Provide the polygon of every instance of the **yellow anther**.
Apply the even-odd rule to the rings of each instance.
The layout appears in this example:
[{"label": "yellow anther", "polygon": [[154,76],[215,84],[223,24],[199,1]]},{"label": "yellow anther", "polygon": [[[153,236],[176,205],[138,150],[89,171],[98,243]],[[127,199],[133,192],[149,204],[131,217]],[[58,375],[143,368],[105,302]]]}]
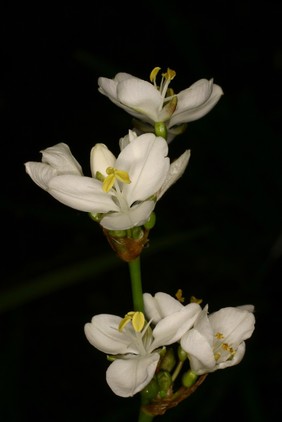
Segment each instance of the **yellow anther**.
[{"label": "yellow anther", "polygon": [[161,68],[160,67],[156,67],[151,71],[150,76],[150,80],[151,82],[155,82],[157,75],[159,72]]},{"label": "yellow anther", "polygon": [[143,313],[141,312],[139,312],[129,311],[121,321],[118,328],[120,332],[121,331],[122,331],[126,325],[130,322],[131,322],[133,327],[136,332],[138,332],[142,331],[143,328],[145,323],[145,318]]},{"label": "yellow anther", "polygon": [[122,182],[127,184],[131,183],[128,173],[125,171],[116,169],[112,167],[108,167],[105,172],[109,175],[104,179],[103,183],[102,188],[104,192],[109,192],[111,188],[112,188],[114,184],[116,179]]},{"label": "yellow anther", "polygon": [[174,94],[174,90],[172,88],[168,87],[166,94],[166,97],[172,97]]},{"label": "yellow anther", "polygon": [[118,328],[119,331],[122,331],[127,324],[132,320],[132,316],[128,314],[126,314],[124,318],[121,321]]},{"label": "yellow anther", "polygon": [[162,76],[166,79],[171,81],[172,80],[173,80],[176,75],[176,72],[173,70],[169,68],[167,68],[167,72],[162,74]]},{"label": "yellow anther", "polygon": [[105,179],[105,177],[101,172],[97,171],[95,176],[97,180],[101,181],[102,183]]},{"label": "yellow anther", "polygon": [[186,300],[185,299],[182,295],[183,291],[182,293],[182,289],[178,289],[178,290],[175,295],[178,301],[182,303]]},{"label": "yellow anther", "polygon": [[226,351],[230,353],[232,355],[236,354],[235,353],[235,351],[229,344],[225,343],[222,343],[222,348]]},{"label": "yellow anther", "polygon": [[142,331],[143,328],[145,323],[145,318],[143,313],[141,312],[135,312],[132,318],[132,325],[135,331],[138,332]]},{"label": "yellow anther", "polygon": [[216,361],[220,359],[221,355],[218,351],[217,353],[214,354],[214,357]]},{"label": "yellow anther", "polygon": [[224,335],[222,333],[218,332],[215,334],[215,337],[218,339],[223,339],[224,337]]},{"label": "yellow anther", "polygon": [[190,302],[193,303],[201,304],[202,303],[202,299],[199,299],[194,296],[191,296],[190,298]]}]

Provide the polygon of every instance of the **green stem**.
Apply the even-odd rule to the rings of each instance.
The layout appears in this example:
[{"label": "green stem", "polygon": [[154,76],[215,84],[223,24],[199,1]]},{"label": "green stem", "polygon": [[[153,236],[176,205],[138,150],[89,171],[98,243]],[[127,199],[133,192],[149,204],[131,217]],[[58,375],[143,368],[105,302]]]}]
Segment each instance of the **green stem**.
[{"label": "green stem", "polygon": [[138,422],[149,422],[153,421],[154,417],[154,415],[149,414],[142,411],[142,409],[141,407],[139,414]]},{"label": "green stem", "polygon": [[130,262],[129,263],[129,267],[131,283],[133,302],[134,311],[137,311],[144,312],[143,294],[142,289],[141,270],[140,261],[140,257],[137,257],[136,259]]},{"label": "green stem", "polygon": [[179,362],[172,376],[172,381],[174,382],[179,374],[182,368],[184,362],[183,361],[179,361]]}]

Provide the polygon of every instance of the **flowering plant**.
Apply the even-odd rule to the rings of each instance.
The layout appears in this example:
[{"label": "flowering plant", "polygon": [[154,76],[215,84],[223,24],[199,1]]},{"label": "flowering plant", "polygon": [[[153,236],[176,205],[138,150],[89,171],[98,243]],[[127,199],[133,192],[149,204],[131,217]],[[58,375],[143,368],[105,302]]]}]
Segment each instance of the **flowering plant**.
[{"label": "flowering plant", "polygon": [[157,203],[170,187],[181,178],[189,162],[190,150],[186,149],[175,161],[169,158],[169,144],[178,134],[183,133],[188,123],[204,116],[216,105],[223,93],[222,89],[211,80],[201,79],[176,95],[169,85],[176,75],[175,71],[168,69],[162,75],[160,85],[156,80],[161,68],[155,67],[150,75],[150,83],[127,73],[119,73],[112,79],[102,77],[98,78],[99,92],[134,117],[133,126],[119,142],[120,152],[117,157],[102,142],[94,145],[90,153],[91,176],[85,176],[80,165],[72,154],[68,145],[62,142],[43,150],[41,162],[25,162],[26,172],[36,184],[62,203],[77,210],[85,212],[100,226],[114,251],[129,266],[133,304],[123,317],[110,314],[96,314],[84,327],[86,338],[95,348],[106,354],[110,363],[106,372],[106,380],[113,393],[126,398],[140,393],[141,403],[138,421],[143,422],[152,420],[185,399],[199,387],[209,373],[238,364],[245,354],[245,340],[251,337],[255,327],[254,306],[250,305],[223,308],[209,315],[208,305],[201,306],[202,300],[192,297],[185,305],[181,289],[177,290],[175,298],[164,292],[143,293],[140,267],[140,258],[143,248],[147,243],[150,230],[154,227]]}]

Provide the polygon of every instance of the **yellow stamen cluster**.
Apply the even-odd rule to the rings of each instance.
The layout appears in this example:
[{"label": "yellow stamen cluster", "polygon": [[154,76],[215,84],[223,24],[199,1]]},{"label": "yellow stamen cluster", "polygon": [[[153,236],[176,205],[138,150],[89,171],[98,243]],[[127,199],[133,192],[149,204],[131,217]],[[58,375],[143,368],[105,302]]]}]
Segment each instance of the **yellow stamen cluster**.
[{"label": "yellow stamen cluster", "polygon": [[[162,73],[162,78],[161,87],[163,84],[163,80],[167,80],[169,82],[174,79],[175,75],[176,77],[176,72],[173,70],[169,68],[166,69],[168,70],[164,73]],[[156,87],[156,79],[158,74],[161,69],[160,67],[156,67],[151,71],[150,76],[150,80],[152,84],[153,82]]]},{"label": "yellow stamen cluster", "polygon": [[191,296],[190,298],[190,302],[193,303],[201,304],[203,300],[201,299],[196,298],[195,296]]},{"label": "yellow stamen cluster", "polygon": [[130,321],[132,325],[135,332],[141,332],[144,326],[145,322],[145,318],[143,313],[138,311],[135,312],[133,311],[129,312],[128,312],[122,320],[119,325],[119,331],[122,331],[126,325],[127,325]]},{"label": "yellow stamen cluster", "polygon": [[116,180],[116,179],[122,182],[123,183],[127,184],[131,183],[128,173],[125,171],[116,169],[112,167],[107,167],[106,172],[108,176],[104,179],[102,187],[104,192],[109,192],[110,190],[113,186]]},{"label": "yellow stamen cluster", "polygon": [[178,289],[178,290],[175,295],[176,299],[180,302],[182,303],[186,300],[185,299],[182,295],[183,294],[182,289]]},{"label": "yellow stamen cluster", "polygon": [[[234,348],[227,343],[221,343],[220,346],[224,351],[229,353],[229,358],[227,359],[232,359],[236,352],[236,350],[234,350]],[[221,340],[225,337],[224,336],[222,333],[218,332],[214,335],[217,340]],[[214,354],[214,357],[216,361],[220,359],[221,355],[222,354],[218,351],[217,350]]]}]

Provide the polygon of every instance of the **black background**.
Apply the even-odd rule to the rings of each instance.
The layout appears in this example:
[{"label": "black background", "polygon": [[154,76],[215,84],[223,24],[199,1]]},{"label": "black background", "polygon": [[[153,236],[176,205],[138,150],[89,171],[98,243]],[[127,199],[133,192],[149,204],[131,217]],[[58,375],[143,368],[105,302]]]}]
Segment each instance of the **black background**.
[{"label": "black background", "polygon": [[97,92],[98,76],[114,77],[117,72],[124,71],[147,80],[153,67],[172,68],[177,74],[172,86],[178,92],[201,78],[213,79],[224,89],[224,96],[207,116],[189,125],[185,133],[174,140],[170,147],[170,157],[175,158],[188,148],[192,151],[190,163],[183,177],[166,194],[157,205],[157,223],[150,236],[150,245],[142,254],[143,289],[153,294],[160,290],[173,295],[181,287],[185,297],[192,295],[203,298],[213,312],[223,307],[252,303],[256,306],[256,330],[247,344],[246,354],[240,365],[210,375],[194,395],[159,419],[164,421],[224,421],[231,418],[257,422],[280,418],[281,340],[280,290],[282,241],[281,104],[282,50],[281,39],[281,8],[277,1],[191,2],[144,1],[139,4],[112,3],[70,5],[70,3],[4,6],[1,15],[1,158],[2,178],[1,201],[1,251],[2,271],[0,297],[0,420],[4,422],[136,421],[140,397],[124,399],[115,396],[106,384],[105,373],[108,364],[103,354],[92,347],[84,337],[83,326],[94,314],[107,313],[122,315],[131,309],[131,294],[127,265],[115,257],[100,229],[87,215],[65,207],[36,186],[24,172],[24,162],[41,160],[39,151],[60,141],[68,143],[74,155],[89,175],[89,151],[96,142],[105,142],[114,153],[118,153],[118,139],[131,128],[131,117]]}]

